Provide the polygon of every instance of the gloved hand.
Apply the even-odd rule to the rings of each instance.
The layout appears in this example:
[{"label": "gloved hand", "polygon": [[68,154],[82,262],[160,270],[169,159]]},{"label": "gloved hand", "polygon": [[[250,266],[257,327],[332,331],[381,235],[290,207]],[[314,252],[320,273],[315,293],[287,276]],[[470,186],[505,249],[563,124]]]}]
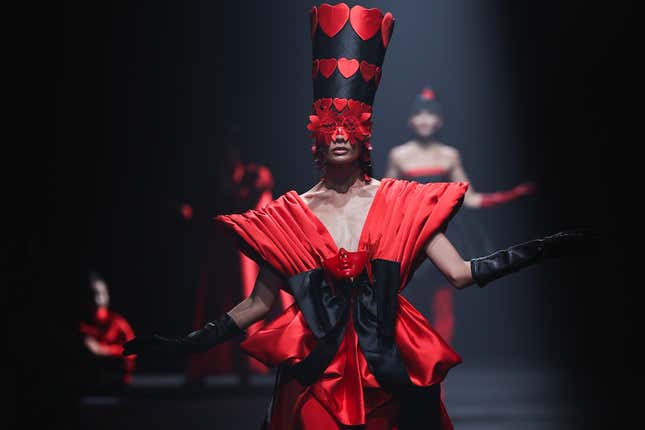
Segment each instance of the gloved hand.
[{"label": "gloved hand", "polygon": [[182,338],[167,338],[154,334],[156,335],[145,337],[137,337],[127,342],[123,346],[123,350],[122,354],[126,356],[136,354],[138,354],[173,355],[180,355],[186,353],[182,344]]},{"label": "gloved hand", "polygon": [[193,331],[186,336],[181,338],[167,338],[162,336],[156,335],[149,337],[138,337],[127,342],[123,346],[123,355],[144,354],[175,355],[180,355],[204,352],[216,345],[244,333],[244,332],[226,312],[224,315],[217,320],[207,323],[201,330]]},{"label": "gloved hand", "polygon": [[589,251],[588,247],[591,242],[598,239],[597,235],[587,229],[577,229],[560,232],[546,237],[542,241],[542,252],[544,258],[556,258],[569,255],[573,255]]},{"label": "gloved hand", "polygon": [[583,252],[588,249],[589,243],[595,237],[590,230],[582,229],[577,229],[557,233],[552,235],[513,246],[505,250],[501,250],[487,256],[470,260],[472,274],[474,281],[481,287],[494,280],[538,262],[545,258],[556,258]]}]

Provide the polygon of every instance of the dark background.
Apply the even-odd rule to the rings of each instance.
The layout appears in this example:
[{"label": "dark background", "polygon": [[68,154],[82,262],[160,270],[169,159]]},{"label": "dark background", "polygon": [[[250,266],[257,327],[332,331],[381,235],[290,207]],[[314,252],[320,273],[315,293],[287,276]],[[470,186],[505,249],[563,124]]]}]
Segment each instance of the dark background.
[{"label": "dark background", "polygon": [[[183,333],[190,328],[204,229],[209,228],[209,218],[223,210],[216,191],[225,143],[238,144],[245,159],[268,165],[276,178],[276,196],[292,188],[303,192],[318,179],[311,162],[306,124],[311,102],[308,1],[252,2],[119,1],[98,3],[69,2],[41,15],[49,24],[31,47],[43,61],[27,75],[41,76],[36,96],[51,106],[52,129],[39,122],[31,126],[49,136],[36,148],[20,148],[31,163],[18,204],[25,209],[24,273],[29,285],[18,292],[17,301],[30,304],[37,300],[36,337],[51,340],[30,357],[36,362],[17,381],[35,376],[34,390],[23,391],[27,400],[36,392],[49,399],[74,398],[68,383],[73,376],[74,356],[65,350],[68,332],[74,329],[78,289],[89,266],[106,276],[112,292],[112,308],[127,316],[137,332]],[[620,257],[614,238],[615,212],[626,207],[613,141],[617,138],[615,49],[620,43],[620,23],[608,11],[581,1],[526,2],[499,0],[484,2],[442,1],[365,1],[360,4],[391,11],[397,19],[375,103],[374,149],[375,177],[383,176],[388,149],[411,137],[406,125],[412,99],[425,83],[434,86],[446,110],[446,125],[441,139],[459,149],[474,186],[481,191],[505,190],[524,180],[534,180],[540,189],[538,195],[478,214],[498,248],[570,227],[592,227],[603,235],[592,255],[536,266],[483,290],[472,288],[458,294],[456,348],[466,361],[533,362],[565,368],[581,409],[598,428],[616,421],[624,382],[622,365],[628,360],[624,293],[616,264]],[[186,224],[178,215],[175,205],[186,200],[196,208],[194,221]],[[150,370],[178,371],[171,363],[149,363]]]}]

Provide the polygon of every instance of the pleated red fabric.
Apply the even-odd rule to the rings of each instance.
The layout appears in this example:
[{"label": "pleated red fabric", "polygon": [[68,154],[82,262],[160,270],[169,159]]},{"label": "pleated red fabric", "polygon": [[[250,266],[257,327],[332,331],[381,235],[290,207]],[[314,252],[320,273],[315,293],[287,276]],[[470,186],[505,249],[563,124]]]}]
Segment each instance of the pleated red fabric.
[{"label": "pleated red fabric", "polygon": [[[383,259],[400,263],[402,289],[425,257],[424,248],[432,235],[444,228],[461,203],[468,187],[468,183],[419,183],[388,178],[381,181],[367,216],[359,241],[359,250],[367,251],[371,259]],[[248,211],[242,214],[217,216],[216,221],[239,237],[242,250],[250,257],[269,265],[286,277],[322,267],[322,261],[337,254],[339,250],[326,228],[295,191],[289,191],[261,209]],[[334,359],[316,383],[300,390],[284,389],[294,394],[277,393],[274,406],[281,416],[298,416],[307,396],[312,396],[340,425],[365,425],[378,408],[391,404],[391,396],[378,385],[358,344],[356,333],[351,322],[347,327],[343,341]],[[441,382],[450,368],[460,363],[462,359],[433,329],[425,318],[400,294],[395,327],[395,340],[412,383],[421,386],[429,386]],[[245,339],[241,346],[250,355],[269,366],[294,365],[308,355],[317,343],[297,305],[293,304],[279,316]],[[452,427],[446,414],[443,420],[445,430]]]}]

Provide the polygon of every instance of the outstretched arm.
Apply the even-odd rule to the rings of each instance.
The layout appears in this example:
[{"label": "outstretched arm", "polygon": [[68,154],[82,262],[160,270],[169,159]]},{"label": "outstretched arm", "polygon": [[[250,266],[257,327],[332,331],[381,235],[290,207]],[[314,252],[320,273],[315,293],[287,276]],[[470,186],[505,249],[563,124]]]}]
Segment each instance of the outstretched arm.
[{"label": "outstretched arm", "polygon": [[168,338],[157,335],[150,337],[138,337],[124,344],[123,354],[128,355],[144,353],[171,354],[183,354],[204,352],[218,344],[234,338],[244,333],[245,329],[254,323],[264,318],[271,308],[277,295],[282,281],[279,276],[267,269],[261,269],[251,295],[228,312],[223,314],[219,319],[206,323],[202,329],[194,331],[181,338]]},{"label": "outstretched arm", "polygon": [[426,247],[426,254],[431,261],[453,286],[458,289],[464,288],[473,284],[474,282],[471,271],[470,262],[464,260],[452,244],[443,233],[437,233],[431,239]]},{"label": "outstretched arm", "polygon": [[254,288],[250,296],[237,305],[227,313],[230,317],[241,329],[245,329],[254,323],[263,319],[271,309],[278,294],[282,280],[275,274],[269,270],[265,269],[261,269],[256,280]]},{"label": "outstretched arm", "polygon": [[[473,208],[481,208],[499,205],[510,201],[522,196],[530,194],[535,191],[535,186],[531,183],[522,183],[509,190],[490,193],[478,193],[471,184],[464,198],[464,205]],[[455,151],[453,162],[453,166],[450,173],[452,181],[459,182],[470,182],[463,166],[459,154]]]},{"label": "outstretched arm", "polygon": [[483,257],[476,258],[466,262],[442,232],[433,235],[426,248],[426,254],[440,271],[454,287],[460,289],[475,284],[482,287],[490,282],[547,258],[555,258],[567,255],[584,252],[589,243],[593,239],[587,230],[572,230],[518,244]]}]

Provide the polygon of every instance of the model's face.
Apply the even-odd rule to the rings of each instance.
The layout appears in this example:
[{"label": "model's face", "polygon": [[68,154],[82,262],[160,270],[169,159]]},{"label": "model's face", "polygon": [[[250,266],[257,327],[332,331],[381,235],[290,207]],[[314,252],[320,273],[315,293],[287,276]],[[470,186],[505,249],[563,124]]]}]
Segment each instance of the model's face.
[{"label": "model's face", "polygon": [[427,110],[422,110],[410,118],[410,126],[417,135],[417,136],[426,138],[431,136],[437,132],[442,126],[442,120],[440,116],[436,114],[428,112]]},{"label": "model's face", "polygon": [[[337,161],[347,161],[348,157],[357,157],[357,151],[350,149],[354,146],[369,145],[369,138],[371,134],[371,106],[354,100],[324,98],[316,101],[313,106],[314,114],[309,116],[310,121],[307,127],[316,142],[312,147],[312,151],[316,152],[319,148],[323,149],[323,154],[328,155],[327,160],[332,162]],[[346,151],[341,147],[347,146]]]},{"label": "model's face", "polygon": [[108,291],[107,286],[104,281],[98,280],[92,282],[92,290],[94,294],[94,300],[97,307],[109,307],[109,300],[110,300]]},{"label": "model's face", "polygon": [[352,145],[349,140],[349,136],[346,130],[342,127],[336,127],[336,130],[332,134],[332,139],[330,144],[326,147],[325,154],[326,164],[337,165],[352,164],[359,158],[362,145],[356,144]]}]

